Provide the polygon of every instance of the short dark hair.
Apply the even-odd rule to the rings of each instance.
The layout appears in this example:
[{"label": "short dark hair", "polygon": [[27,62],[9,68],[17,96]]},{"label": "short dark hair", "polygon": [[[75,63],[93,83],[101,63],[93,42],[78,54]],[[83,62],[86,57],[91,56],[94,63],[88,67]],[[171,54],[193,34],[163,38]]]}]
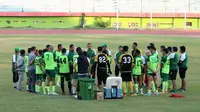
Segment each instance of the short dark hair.
[{"label": "short dark hair", "polygon": [[77,47],[76,50],[77,53],[82,50],[81,47]]},{"label": "short dark hair", "polygon": [[98,49],[98,52],[102,52],[103,47],[101,46],[100,46],[96,49]]},{"label": "short dark hair", "polygon": [[154,43],[150,43],[149,45],[151,46],[155,46]]},{"label": "short dark hair", "polygon": [[171,52],[172,51],[172,47],[170,45],[167,49]]},{"label": "short dark hair", "polygon": [[156,50],[155,46],[149,46],[149,49],[152,49],[156,51]]},{"label": "short dark hair", "polygon": [[31,51],[33,51],[37,48],[34,46],[33,46],[31,47]]},{"label": "short dark hair", "polygon": [[117,47],[120,48],[122,48],[122,46]]},{"label": "short dark hair", "polygon": [[133,44],[137,46],[138,45],[135,41]]},{"label": "short dark hair", "polygon": [[46,45],[46,49],[47,49],[51,46],[49,45],[50,44]]},{"label": "short dark hair", "polygon": [[57,48],[58,46],[58,48],[62,46],[62,44],[58,44]]},{"label": "short dark hair", "polygon": [[160,46],[161,49],[165,49],[166,47],[163,45]]},{"label": "short dark hair", "polygon": [[147,46],[148,51],[149,50],[151,46]]},{"label": "short dark hair", "polygon": [[43,49],[43,53],[44,53],[48,51],[47,49]]},{"label": "short dark hair", "polygon": [[162,52],[165,52],[167,55],[169,51],[170,50],[166,48],[162,50],[164,51]]},{"label": "short dark hair", "polygon": [[128,51],[129,47],[127,46],[123,46],[123,50],[124,52]]},{"label": "short dark hair", "polygon": [[140,54],[140,50],[136,49],[135,53],[136,51],[136,55],[139,55]]},{"label": "short dark hair", "polygon": [[31,48],[28,48],[28,53],[31,53]]},{"label": "short dark hair", "polygon": [[174,52],[177,52],[178,50],[179,49],[175,46],[172,47],[174,48],[172,48]]},{"label": "short dark hair", "polygon": [[91,44],[93,43],[89,43],[87,45]]},{"label": "short dark hair", "polygon": [[72,44],[68,47],[71,48],[75,45]]},{"label": "short dark hair", "polygon": [[21,51],[20,49],[20,54],[24,56],[25,54],[25,50],[23,48]]},{"label": "short dark hair", "polygon": [[41,55],[43,54],[43,50],[40,50],[38,51],[40,56]]},{"label": "short dark hair", "polygon": [[185,46],[181,46],[180,49],[181,51],[185,52],[186,51],[186,47]]},{"label": "short dark hair", "polygon": [[66,53],[66,49],[64,47],[62,50],[62,53]]}]

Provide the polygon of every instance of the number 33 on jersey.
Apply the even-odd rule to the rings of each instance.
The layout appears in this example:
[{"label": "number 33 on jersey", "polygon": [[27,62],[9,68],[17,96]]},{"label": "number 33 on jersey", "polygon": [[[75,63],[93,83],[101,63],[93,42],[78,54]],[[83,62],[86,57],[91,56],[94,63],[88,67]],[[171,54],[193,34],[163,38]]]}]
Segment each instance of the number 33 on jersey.
[{"label": "number 33 on jersey", "polygon": [[133,65],[134,61],[132,55],[128,54],[123,54],[122,56],[121,54],[119,61],[121,69],[121,71],[124,71],[131,72],[132,70]]}]

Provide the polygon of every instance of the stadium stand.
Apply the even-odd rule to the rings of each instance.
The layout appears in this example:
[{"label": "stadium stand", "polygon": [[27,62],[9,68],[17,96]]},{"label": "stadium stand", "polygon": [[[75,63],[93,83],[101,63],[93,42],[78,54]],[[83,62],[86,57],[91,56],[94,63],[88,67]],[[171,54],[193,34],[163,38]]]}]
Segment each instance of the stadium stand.
[{"label": "stadium stand", "polygon": [[188,12],[195,13],[200,12],[200,0],[23,0],[26,1],[19,4],[20,6],[16,7],[16,4],[7,1],[12,1],[10,0],[0,1],[1,6],[0,7],[0,11],[3,12],[21,12],[23,8],[23,11],[32,12],[38,11],[39,12],[116,12],[116,7],[114,7],[115,3],[113,2],[118,1],[119,11],[122,12],[139,12],[143,13],[150,12],[152,9],[152,12],[159,13],[179,13]]}]

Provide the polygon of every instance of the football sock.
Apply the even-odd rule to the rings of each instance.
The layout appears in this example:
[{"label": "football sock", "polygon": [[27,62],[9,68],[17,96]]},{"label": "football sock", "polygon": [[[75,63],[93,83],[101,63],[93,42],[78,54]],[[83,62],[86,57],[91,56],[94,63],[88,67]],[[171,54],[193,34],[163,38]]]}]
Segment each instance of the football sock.
[{"label": "football sock", "polygon": [[26,85],[26,89],[28,92],[28,85]]},{"label": "football sock", "polygon": [[70,93],[72,93],[72,86],[71,81],[68,81],[68,88]]},{"label": "football sock", "polygon": [[64,77],[61,77],[61,88],[62,92],[65,92],[64,87]]},{"label": "football sock", "polygon": [[166,82],[167,81],[163,81],[162,84],[162,92],[165,92]]},{"label": "football sock", "polygon": [[156,90],[154,81],[151,82],[152,86],[152,91],[155,92]]},{"label": "football sock", "polygon": [[127,82],[124,82],[122,83],[123,93],[126,93],[127,92],[126,83]]},{"label": "football sock", "polygon": [[48,93],[52,91],[50,91],[50,86],[46,86]]},{"label": "football sock", "polygon": [[72,91],[74,95],[76,92],[76,87],[72,87]]},{"label": "football sock", "polygon": [[56,75],[56,84],[59,85],[60,85],[60,76],[58,75]]},{"label": "football sock", "polygon": [[172,81],[170,80],[167,81],[168,85],[168,88],[171,89],[172,89]]},{"label": "football sock", "polygon": [[168,92],[168,84],[169,84],[166,80],[165,88],[165,92]]},{"label": "football sock", "polygon": [[55,92],[56,90],[56,86],[54,86],[56,85],[52,86],[52,92]]},{"label": "football sock", "polygon": [[129,85],[130,93],[133,94],[133,82],[131,81],[130,80]]},{"label": "football sock", "polygon": [[137,94],[138,92],[138,84],[135,84],[135,90]]},{"label": "football sock", "polygon": [[140,93],[143,94],[143,88],[140,88]]},{"label": "football sock", "polygon": [[148,90],[148,94],[151,94],[151,90]]},{"label": "football sock", "polygon": [[43,93],[46,94],[46,83],[44,82],[42,82],[42,85]]},{"label": "football sock", "polygon": [[35,85],[35,91],[38,92],[38,85]]},{"label": "football sock", "polygon": [[38,86],[38,92],[41,92],[41,86]]}]

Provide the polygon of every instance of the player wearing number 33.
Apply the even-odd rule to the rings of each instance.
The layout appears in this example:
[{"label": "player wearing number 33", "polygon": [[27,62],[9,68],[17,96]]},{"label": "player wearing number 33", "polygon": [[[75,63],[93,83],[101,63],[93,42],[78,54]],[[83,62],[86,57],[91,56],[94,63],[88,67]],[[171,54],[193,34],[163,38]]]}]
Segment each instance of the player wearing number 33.
[{"label": "player wearing number 33", "polygon": [[127,92],[126,86],[126,83],[129,83],[130,91],[132,97],[133,95],[133,86],[131,74],[132,74],[132,69],[134,65],[134,60],[132,56],[133,55],[128,54],[128,46],[123,46],[123,48],[124,54],[121,55],[119,61],[121,73],[122,80],[123,82],[123,87],[122,85],[123,89],[123,93],[125,97]]}]

